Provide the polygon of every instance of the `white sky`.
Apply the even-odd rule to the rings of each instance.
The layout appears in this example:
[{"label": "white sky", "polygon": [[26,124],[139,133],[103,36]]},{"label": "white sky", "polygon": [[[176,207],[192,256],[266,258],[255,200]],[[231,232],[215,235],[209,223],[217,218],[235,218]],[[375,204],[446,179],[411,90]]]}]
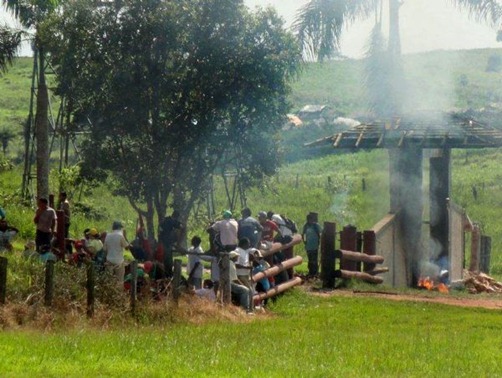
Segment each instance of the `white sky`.
[{"label": "white sky", "polygon": [[[502,47],[501,43],[496,43],[496,33],[499,28],[479,23],[470,18],[465,12],[460,12],[447,0],[403,0],[400,12],[401,40],[403,53],[413,53],[440,49],[449,50]],[[342,54],[352,57],[361,57],[364,53],[366,43],[373,24],[372,19],[362,22],[358,22],[350,27],[344,35],[342,43]],[[249,7],[272,5],[284,17],[288,24],[293,21],[296,11],[308,0],[243,0]]]},{"label": "white sky", "polygon": [[[467,49],[492,47],[502,47],[501,43],[496,42],[496,32],[498,28],[484,24],[480,24],[473,20],[465,13],[461,13],[451,5],[451,1],[445,0],[403,0],[400,15],[402,49],[403,53],[411,53],[441,49]],[[369,20],[362,22],[358,22],[350,27],[345,34],[342,43],[342,54],[352,57],[361,57],[364,53],[365,47],[373,22]],[[293,21],[296,11],[308,0],[243,0],[249,7],[272,5],[283,16],[289,25]],[[13,24],[12,19],[4,9],[0,8],[0,23],[6,23]],[[30,50],[27,45],[20,54],[28,55]]]}]

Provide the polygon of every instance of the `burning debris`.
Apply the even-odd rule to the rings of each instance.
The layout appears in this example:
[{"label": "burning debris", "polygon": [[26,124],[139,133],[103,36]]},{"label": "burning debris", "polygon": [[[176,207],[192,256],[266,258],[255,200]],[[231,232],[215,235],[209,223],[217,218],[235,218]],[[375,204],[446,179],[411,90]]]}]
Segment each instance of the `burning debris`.
[{"label": "burning debris", "polygon": [[437,291],[441,293],[449,293],[449,289],[447,285],[446,284],[442,282],[436,283],[435,280],[434,280],[429,277],[423,277],[418,280],[418,282],[417,287],[420,288],[425,289],[429,291]]}]

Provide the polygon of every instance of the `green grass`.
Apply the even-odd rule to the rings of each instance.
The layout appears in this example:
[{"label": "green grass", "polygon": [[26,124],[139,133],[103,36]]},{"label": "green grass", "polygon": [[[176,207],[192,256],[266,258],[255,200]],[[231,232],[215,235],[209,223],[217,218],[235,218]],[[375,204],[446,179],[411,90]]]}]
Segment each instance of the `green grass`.
[{"label": "green grass", "polygon": [[180,376],[323,377],[329,376],[364,377],[422,377],[426,376],[493,377],[502,375],[502,364],[500,357],[502,322],[499,311],[468,309],[423,303],[399,302],[365,298],[316,298],[297,291],[278,300],[274,308],[275,316],[271,319],[254,319],[245,323],[210,322],[200,325],[182,324],[142,327],[130,326],[105,332],[86,329],[49,333],[33,332],[4,332],[0,334],[0,369],[3,377],[36,376],[52,377],[67,376],[119,376],[132,374],[136,376]]}]

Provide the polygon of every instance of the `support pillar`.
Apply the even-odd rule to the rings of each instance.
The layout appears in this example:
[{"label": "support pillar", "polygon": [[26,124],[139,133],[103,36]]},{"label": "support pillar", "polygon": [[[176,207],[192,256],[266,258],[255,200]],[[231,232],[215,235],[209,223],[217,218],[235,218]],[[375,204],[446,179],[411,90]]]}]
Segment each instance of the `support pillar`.
[{"label": "support pillar", "polygon": [[430,158],[430,185],[429,189],[430,201],[430,234],[432,241],[437,243],[438,247],[438,251],[431,251],[432,255],[430,258],[436,262],[443,268],[449,270],[449,228],[448,199],[450,198],[451,186],[451,170],[450,149],[433,151],[434,155]]}]

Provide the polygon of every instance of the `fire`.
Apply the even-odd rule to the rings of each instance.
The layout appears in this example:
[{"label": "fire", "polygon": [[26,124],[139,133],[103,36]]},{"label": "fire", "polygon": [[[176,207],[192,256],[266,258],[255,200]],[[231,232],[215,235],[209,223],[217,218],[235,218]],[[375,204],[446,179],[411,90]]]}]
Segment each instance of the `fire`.
[{"label": "fire", "polygon": [[418,280],[418,282],[417,286],[420,288],[424,288],[430,291],[434,290],[439,292],[442,293],[449,293],[449,290],[447,285],[443,283],[438,283],[440,284],[435,285],[434,280],[433,280],[429,277],[423,277]]}]

